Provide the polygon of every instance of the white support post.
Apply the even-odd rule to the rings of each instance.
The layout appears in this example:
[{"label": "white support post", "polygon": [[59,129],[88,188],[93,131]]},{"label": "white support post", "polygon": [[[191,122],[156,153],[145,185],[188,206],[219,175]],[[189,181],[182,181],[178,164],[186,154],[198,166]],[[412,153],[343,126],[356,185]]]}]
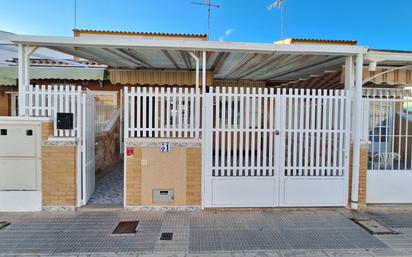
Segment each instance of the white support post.
[{"label": "white support post", "polygon": [[201,173],[202,177],[202,181],[201,190],[202,194],[201,199],[201,205],[203,210],[205,206],[205,172],[208,172],[204,169],[206,168],[206,164],[204,156],[203,151],[205,151],[206,144],[205,139],[206,139],[205,134],[205,124],[206,106],[205,102],[206,98],[206,82],[207,84],[206,75],[206,51],[203,51],[202,54],[202,127],[202,134],[201,132],[202,138],[202,167],[202,171]]},{"label": "white support post", "polygon": [[356,57],[355,87],[353,97],[353,116],[352,137],[353,151],[352,149],[353,154],[352,173],[352,181],[351,204],[351,208],[357,209],[358,207],[359,178],[360,166],[360,151],[361,131],[362,117],[363,117],[361,109],[362,105],[362,89],[363,55],[359,53]]},{"label": "white support post", "polygon": [[[350,172],[349,174],[351,148],[350,146],[351,144],[352,130],[351,126],[352,122],[351,108],[352,104],[352,100],[354,84],[354,67],[353,58],[354,57],[350,56],[345,58],[345,84],[344,86],[345,94],[347,98],[345,106],[345,129],[350,132],[346,135],[345,140],[345,154],[344,152],[345,160],[344,158],[345,164],[345,179],[346,191],[345,195],[348,196],[349,186],[349,178]],[[348,202],[348,199],[345,200]]]},{"label": "white support post", "polygon": [[18,76],[19,102],[19,116],[25,116],[26,112],[26,91],[27,87],[30,83],[30,69],[29,71],[30,63],[30,57],[38,47],[29,47],[22,44],[18,44]]},{"label": "white support post", "polygon": [[25,57],[25,49],[24,45],[20,44],[18,44],[18,89],[19,93],[18,102],[18,115],[20,116],[24,116],[25,114],[26,99],[25,94],[26,89],[25,86],[25,62],[26,64]]}]

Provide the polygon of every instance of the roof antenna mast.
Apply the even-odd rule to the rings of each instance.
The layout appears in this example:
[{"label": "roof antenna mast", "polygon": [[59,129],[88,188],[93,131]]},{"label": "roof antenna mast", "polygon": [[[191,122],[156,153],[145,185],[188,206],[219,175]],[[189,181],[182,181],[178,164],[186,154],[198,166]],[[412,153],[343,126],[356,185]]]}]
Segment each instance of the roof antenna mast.
[{"label": "roof antenna mast", "polygon": [[211,12],[212,8],[220,8],[220,6],[221,5],[212,3],[212,0],[205,0],[202,2],[192,2],[192,4],[207,6],[208,8],[208,33],[207,31],[208,39],[210,34],[211,20]]},{"label": "roof antenna mast", "polygon": [[77,0],[74,0],[74,29],[77,29]]},{"label": "roof antenna mast", "polygon": [[281,32],[281,40],[285,39],[284,38],[284,17],[283,10],[284,0],[276,0],[266,8],[270,11],[271,11],[276,8],[279,9],[280,9],[281,23],[280,22]]}]

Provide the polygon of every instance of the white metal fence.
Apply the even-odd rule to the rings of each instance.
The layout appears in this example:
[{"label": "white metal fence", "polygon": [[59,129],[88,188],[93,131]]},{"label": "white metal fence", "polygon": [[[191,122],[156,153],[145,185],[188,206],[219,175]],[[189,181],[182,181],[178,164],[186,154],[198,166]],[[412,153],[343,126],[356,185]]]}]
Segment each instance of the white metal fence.
[{"label": "white metal fence", "polygon": [[125,137],[150,137],[155,138],[159,137],[178,138],[200,138],[200,128],[201,116],[200,105],[201,97],[194,88],[186,88],[132,87],[131,89],[125,88],[124,93],[124,111]]},{"label": "white metal fence", "polygon": [[412,171],[412,102],[411,90],[387,89],[370,89],[364,91],[364,107],[365,122],[364,137],[370,141],[369,150],[369,155],[368,170],[407,170]]},{"label": "white metal fence", "polygon": [[412,186],[411,188],[412,174],[412,95],[410,89],[401,90],[399,89],[368,89],[364,91],[364,99],[363,111],[365,116],[364,131],[364,138],[369,140],[367,181],[366,194],[368,203],[412,203]]},{"label": "white metal fence", "polygon": [[[43,86],[38,85],[34,86],[30,85],[26,87],[25,95],[26,99],[25,113],[27,116],[38,117],[53,117],[54,136],[65,137],[77,137],[81,135],[82,99],[81,100],[82,94],[81,86],[69,85],[41,85]],[[73,113],[73,130],[58,130],[56,116],[58,112],[67,113]]]}]

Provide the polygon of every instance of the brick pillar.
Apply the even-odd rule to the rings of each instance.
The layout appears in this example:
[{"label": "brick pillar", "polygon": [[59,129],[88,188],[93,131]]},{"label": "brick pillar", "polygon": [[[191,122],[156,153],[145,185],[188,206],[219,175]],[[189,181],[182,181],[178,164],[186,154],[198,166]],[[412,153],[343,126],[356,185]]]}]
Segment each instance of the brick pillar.
[{"label": "brick pillar", "polygon": [[142,200],[141,197],[141,189],[142,191],[141,184],[141,148],[137,147],[134,147],[134,156],[125,156],[126,166],[126,183],[125,187],[126,191],[126,199],[124,199],[126,207],[127,206],[140,205]]},{"label": "brick pillar", "polygon": [[[366,205],[366,192],[367,176],[368,156],[368,152],[369,142],[367,141],[362,141],[361,144],[360,155],[360,160],[359,181],[358,204],[360,208],[365,207]],[[349,207],[351,201],[352,183],[352,158],[353,152],[351,147],[350,155],[349,180],[349,189],[348,193],[349,195],[348,199],[349,199],[348,205]]]},{"label": "brick pillar", "polygon": [[55,207],[61,207],[74,209],[76,204],[76,160],[77,146],[75,145],[66,146],[56,145],[42,145],[42,184],[43,206],[45,208],[50,207],[51,211]]}]

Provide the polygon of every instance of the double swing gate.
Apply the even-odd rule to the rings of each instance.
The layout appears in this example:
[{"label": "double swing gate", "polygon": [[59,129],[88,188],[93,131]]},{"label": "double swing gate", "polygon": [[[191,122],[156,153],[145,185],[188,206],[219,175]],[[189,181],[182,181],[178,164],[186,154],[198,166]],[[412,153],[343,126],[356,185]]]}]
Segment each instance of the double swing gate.
[{"label": "double swing gate", "polygon": [[349,141],[349,120],[346,114],[350,113],[348,97],[343,90],[288,89],[246,88],[220,88],[216,87],[209,90],[205,97],[204,142],[203,154],[204,162],[204,195],[203,199],[205,207],[262,207],[285,206],[345,206],[347,202]]}]

